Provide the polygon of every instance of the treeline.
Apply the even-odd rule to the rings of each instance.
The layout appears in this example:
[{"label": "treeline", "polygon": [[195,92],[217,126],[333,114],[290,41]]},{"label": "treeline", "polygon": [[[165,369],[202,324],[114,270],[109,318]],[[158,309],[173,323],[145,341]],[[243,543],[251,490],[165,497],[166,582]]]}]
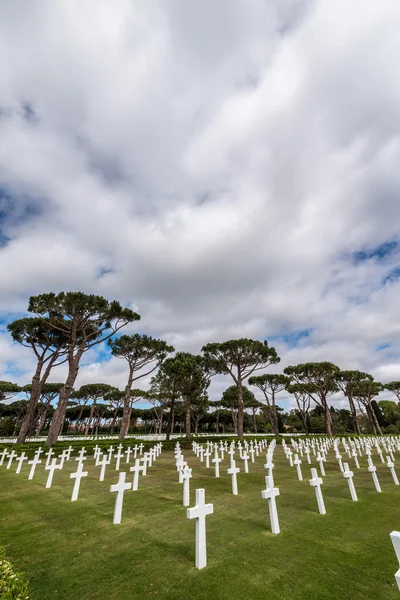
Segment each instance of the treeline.
[{"label": "treeline", "polygon": [[[0,403],[23,391],[27,399],[1,405],[0,430],[17,436],[20,444],[29,436],[47,432],[47,446],[53,445],[62,432],[93,433],[118,431],[121,441],[131,429],[142,428],[169,436],[179,428],[189,439],[192,431],[202,430],[219,432],[232,430],[241,438],[246,431],[279,433],[286,430],[333,434],[353,431],[357,433],[396,433],[398,406],[394,402],[376,403],[376,397],[385,388],[392,391],[400,401],[400,381],[381,385],[370,374],[358,371],[344,371],[330,362],[307,363],[285,368],[283,374],[258,374],[281,361],[276,351],[268,342],[245,338],[204,345],[201,355],[179,352],[162,340],[141,334],[120,335],[119,331],[128,324],[141,319],[137,313],[103,297],[75,292],[31,296],[27,311],[33,315],[10,323],[8,329],[14,341],[31,349],[37,361],[31,384],[22,387],[10,382],[0,382]],[[87,384],[78,389],[74,387],[84,353],[105,342],[109,345],[112,355],[125,361],[127,376],[124,391],[102,383]],[[207,394],[211,379],[216,374],[230,375],[233,383],[218,401],[211,402]],[[293,395],[297,408],[285,414],[276,404],[280,392]],[[46,382],[54,368],[66,362],[67,368],[66,382],[52,384]],[[330,397],[342,391],[349,407],[337,410],[330,405]],[[138,380],[154,373],[148,390],[136,388]],[[134,408],[134,403],[145,399],[153,408],[140,411]],[[262,394],[263,402],[259,402],[248,386]]]}]

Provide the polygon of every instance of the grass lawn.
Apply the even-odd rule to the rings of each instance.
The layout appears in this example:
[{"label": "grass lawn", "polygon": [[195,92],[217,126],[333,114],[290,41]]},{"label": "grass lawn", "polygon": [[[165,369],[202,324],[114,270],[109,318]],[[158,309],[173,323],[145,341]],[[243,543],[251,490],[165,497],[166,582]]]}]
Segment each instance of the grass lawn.
[{"label": "grass lawn", "polygon": [[206,501],[214,504],[214,514],[207,517],[208,567],[201,571],[194,569],[195,522],[187,519],[182,503],[182,486],[178,481],[172,452],[163,453],[145,477],[140,478],[139,491],[125,493],[121,526],[112,526],[115,497],[109,490],[110,484],[117,482],[117,473],[109,468],[104,482],[98,482],[99,469],[90,458],[85,463],[90,476],[82,480],[78,502],[70,502],[73,484],[69,477],[76,464],[72,459],[61,471],[55,471],[52,489],[45,490],[47,475],[40,464],[32,481],[27,480],[29,468],[25,463],[21,474],[0,467],[0,540],[17,570],[23,571],[29,580],[32,600],[127,600],[153,598],[172,600],[228,599],[281,600],[394,600],[400,597],[394,578],[398,565],[389,535],[392,530],[400,529],[400,486],[394,485],[388,468],[373,455],[382,489],[382,494],[376,493],[365,457],[360,458],[361,469],[357,470],[350,459],[359,501],[352,503],[347,482],[340,473],[332,451],[325,466],[323,491],[327,515],[319,516],[314,489],[309,486],[310,468],[304,459],[302,466],[304,481],[298,482],[295,467],[291,469],[279,445],[275,452],[274,484],[281,489],[277,500],[281,531],[276,537],[269,532],[268,501],[261,499],[261,491],[265,486],[264,456],[259,456],[246,475],[240,462],[241,472],[238,476],[239,496],[231,495],[231,478],[226,474],[229,456],[221,465],[221,479],[214,479],[214,468],[207,470],[191,451],[186,451],[185,458],[193,469],[190,506],[194,506],[195,488],[205,487]]}]

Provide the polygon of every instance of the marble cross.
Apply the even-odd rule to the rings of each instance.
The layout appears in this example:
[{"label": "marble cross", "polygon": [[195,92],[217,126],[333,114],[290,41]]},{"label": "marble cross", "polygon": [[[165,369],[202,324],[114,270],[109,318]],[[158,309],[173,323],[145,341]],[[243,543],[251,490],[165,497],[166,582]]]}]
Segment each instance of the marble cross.
[{"label": "marble cross", "polygon": [[133,472],[134,474],[132,485],[132,491],[137,491],[138,489],[139,478],[139,474],[141,471],[143,472],[144,467],[140,465],[141,459],[136,458],[138,459],[135,459],[135,465],[131,467],[130,468],[130,472]]},{"label": "marble cross", "polygon": [[52,454],[53,456],[54,452],[51,447],[47,453],[46,454],[46,458],[47,456],[45,467],[49,466],[50,463],[52,459]]},{"label": "marble cross", "polygon": [[128,447],[125,453],[126,455],[126,463],[129,463],[130,461],[130,456],[132,452],[132,449],[129,447]]},{"label": "marble cross", "polygon": [[9,459],[7,465],[6,469],[10,469],[14,458],[18,455],[17,454],[13,449],[10,454],[9,454],[7,458]]},{"label": "marble cross", "polygon": [[86,455],[85,457],[86,451],[85,447],[82,447],[79,453],[78,454],[77,458],[74,460],[81,462],[84,460],[86,460]]},{"label": "marble cross", "polygon": [[369,454],[368,459],[368,470],[372,475],[375,488],[377,492],[381,492],[381,489],[379,481],[376,472],[376,468],[373,463],[371,456]]},{"label": "marble cross", "polygon": [[311,464],[310,454],[310,450],[309,446],[306,446],[304,451],[307,457],[307,463],[310,464]]},{"label": "marble cross", "polygon": [[79,461],[77,467],[77,471],[74,473],[70,473],[70,478],[75,479],[71,500],[72,501],[76,501],[78,498],[79,491],[80,487],[81,479],[88,476],[88,472],[87,471],[83,471],[83,462]]},{"label": "marble cross", "polygon": [[323,476],[325,476],[325,472],[323,462],[324,461],[323,457],[319,451],[316,459],[319,464],[322,477]]},{"label": "marble cross", "polygon": [[399,481],[398,480],[397,475],[394,469],[394,465],[393,461],[391,461],[389,456],[387,456],[387,465],[389,468],[391,472],[393,480],[395,484],[395,485],[399,485]]},{"label": "marble cross", "polygon": [[219,464],[222,460],[218,455],[218,453],[216,450],[214,459],[212,459],[212,461],[215,465],[215,477],[218,478],[219,478],[220,475]]},{"label": "marble cross", "polygon": [[35,471],[37,464],[41,464],[43,460],[39,459],[39,455],[35,454],[33,460],[29,461],[28,464],[32,465],[29,473],[28,480],[32,480],[34,476]]},{"label": "marble cross", "polygon": [[45,488],[49,488],[51,487],[55,469],[61,469],[61,464],[56,464],[57,459],[53,458],[50,464],[45,467],[45,470],[49,470],[49,473]]},{"label": "marble cross", "polygon": [[6,448],[5,447],[0,455],[0,466],[3,465],[4,461],[8,454],[8,452]]},{"label": "marble cross", "polygon": [[295,454],[295,459],[292,463],[296,466],[298,479],[300,481],[304,480],[303,479],[301,468],[301,466],[300,466],[302,462],[298,455],[299,454]]},{"label": "marble cross", "polygon": [[190,478],[192,478],[192,469],[187,466],[186,466],[183,471],[182,475],[183,485],[183,506],[189,506],[190,502]]},{"label": "marble cross", "polygon": [[248,461],[249,457],[249,456],[246,451],[242,454],[242,459],[244,463],[244,471],[245,473],[249,473]]},{"label": "marble cross", "polygon": [[143,476],[146,476],[147,474],[148,457],[148,453],[146,451],[143,455],[143,458],[141,459],[143,463]]},{"label": "marble cross", "polygon": [[118,483],[110,486],[110,492],[117,493],[114,511],[113,524],[120,524],[122,515],[123,500],[125,491],[130,490],[131,488],[131,483],[126,483],[126,472],[120,472],[119,475]]},{"label": "marble cross", "polygon": [[234,495],[238,495],[237,476],[237,472],[238,474],[241,470],[237,467],[236,467],[236,463],[233,459],[231,466],[226,472],[232,476],[232,494]]},{"label": "marble cross", "polygon": [[341,472],[343,473],[343,467],[342,456],[338,451],[336,454],[336,458],[338,461],[339,467]]},{"label": "marble cross", "polygon": [[274,487],[273,477],[269,476],[265,476],[266,485],[266,489],[262,491],[262,498],[268,500],[271,528],[273,534],[280,534],[280,529],[276,504],[276,498],[279,494],[279,489]]},{"label": "marble cross", "polygon": [[195,565],[197,569],[201,569],[207,566],[206,538],[206,516],[214,513],[214,508],[212,504],[205,504],[205,489],[196,489],[196,504],[194,507],[187,509],[187,519],[196,519],[196,554]]},{"label": "marble cross", "polygon": [[319,510],[320,514],[326,514],[326,511],[322,494],[321,487],[323,483],[322,478],[318,477],[317,470],[316,468],[312,468],[311,471],[312,478],[310,481],[310,485],[315,488],[316,496]]},{"label": "marble cross", "polygon": [[264,468],[267,469],[268,469],[268,476],[272,476],[272,471],[274,467],[274,464],[272,460],[272,456],[269,454],[267,454],[266,457],[267,462],[264,464]]},{"label": "marble cross", "polygon": [[110,464],[110,460],[108,459],[107,454],[104,454],[99,461],[98,464],[101,468],[100,472],[99,481],[104,481],[105,473],[106,466]]},{"label": "marble cross", "polygon": [[116,458],[116,463],[115,470],[118,471],[119,471],[120,467],[120,463],[122,456],[123,458],[123,453],[121,448],[120,445],[117,449],[117,453],[114,456],[115,460]]},{"label": "marble cross", "polygon": [[253,463],[255,462],[254,453],[255,455],[255,450],[253,446],[251,446],[249,451],[251,458],[251,462]]},{"label": "marble cross", "polygon": [[[392,531],[390,535],[391,540],[400,566],[400,532],[396,531]],[[400,591],[400,569],[395,573],[395,577],[398,588]]]},{"label": "marble cross", "polygon": [[351,497],[353,501],[358,501],[358,498],[356,493],[354,484],[353,479],[354,473],[351,471],[349,469],[348,463],[344,463],[344,468],[343,475],[348,481]]},{"label": "marble cross", "polygon": [[23,462],[23,461],[28,460],[28,458],[23,451],[22,454],[18,457],[17,461],[18,465],[17,467],[16,474],[20,474]]},{"label": "marble cross", "polygon": [[206,459],[206,468],[209,468],[210,466],[210,457],[211,453],[208,447],[207,448],[204,454],[204,455]]},{"label": "marble cross", "polygon": [[359,469],[360,467],[359,463],[358,458],[357,450],[355,448],[352,452],[352,455],[354,459],[356,467],[357,468]]}]

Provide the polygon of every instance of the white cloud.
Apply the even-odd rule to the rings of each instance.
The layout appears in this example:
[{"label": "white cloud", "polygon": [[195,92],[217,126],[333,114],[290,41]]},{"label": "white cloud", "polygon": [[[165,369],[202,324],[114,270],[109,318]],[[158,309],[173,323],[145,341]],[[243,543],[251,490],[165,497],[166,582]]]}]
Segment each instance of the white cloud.
[{"label": "white cloud", "polygon": [[[0,239],[9,238],[0,251],[1,292],[0,305],[4,319],[25,309],[29,295],[45,291],[79,289],[134,304],[141,315],[140,330],[166,338],[180,350],[198,351],[205,342],[243,336],[261,338],[274,336],[282,361],[280,366],[307,360],[331,360],[343,367],[364,369],[385,380],[398,377],[400,283],[384,279],[400,265],[399,247],[385,257],[373,255],[374,247],[399,237],[400,80],[395,58],[400,54],[400,8],[397,1],[293,0],[218,0],[212,3],[115,0],[112,4],[90,0],[56,3],[3,3],[0,9],[0,198]],[[28,379],[34,364],[25,351],[11,345],[6,331],[0,330],[1,377]],[[124,386],[124,373],[120,362],[96,356],[80,370],[79,384],[97,379]],[[279,340],[279,334],[310,329],[310,335],[293,347]],[[362,250],[373,252],[363,260],[352,260],[351,253]]]}]

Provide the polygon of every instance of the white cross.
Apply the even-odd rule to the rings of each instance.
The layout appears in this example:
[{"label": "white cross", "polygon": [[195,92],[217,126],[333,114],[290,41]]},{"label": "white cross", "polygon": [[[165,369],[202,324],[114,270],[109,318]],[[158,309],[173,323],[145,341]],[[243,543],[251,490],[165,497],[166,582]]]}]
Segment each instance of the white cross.
[{"label": "white cross", "polygon": [[360,467],[358,459],[358,457],[356,449],[355,448],[352,452],[352,455],[354,459],[356,467],[359,469]]},{"label": "white cross", "polygon": [[123,455],[123,453],[121,448],[120,445],[117,449],[117,453],[114,456],[115,460],[116,458],[116,464],[115,469],[117,472],[120,468],[120,461]]},{"label": "white cross", "polygon": [[280,530],[278,517],[276,503],[276,497],[280,493],[278,488],[274,488],[273,478],[269,476],[265,476],[266,486],[266,490],[262,490],[262,498],[268,500],[269,510],[271,525],[271,529],[273,534],[279,534]]},{"label": "white cross", "polygon": [[[61,470],[64,466],[64,462],[68,455],[68,451],[66,450],[64,450],[59,457],[60,459]],[[77,458],[76,460],[78,460]]]},{"label": "white cross", "polygon": [[196,519],[196,557],[195,566],[199,569],[206,567],[207,563],[206,540],[206,516],[214,512],[214,508],[212,504],[205,504],[205,489],[196,489],[196,504],[194,507],[187,509],[187,519]]},{"label": "white cross", "polygon": [[219,478],[220,474],[219,468],[219,464],[222,460],[223,459],[219,458],[217,451],[216,451],[214,459],[212,459],[212,461],[215,465],[215,477],[218,478]]},{"label": "white cross", "polygon": [[4,448],[3,451],[0,456],[0,466],[3,465],[4,461],[8,454],[8,452],[6,448]]},{"label": "white cross", "polygon": [[293,465],[292,452],[289,448],[289,450],[287,450],[287,458],[289,459],[289,463],[292,468]]},{"label": "white cross", "polygon": [[268,469],[268,476],[272,476],[272,471],[274,467],[274,464],[272,460],[272,456],[268,453],[266,456],[266,460],[267,460],[266,464],[264,464],[264,468],[267,469]]},{"label": "white cross", "polygon": [[52,458],[51,458],[54,453],[54,452],[51,447],[48,452],[46,454],[47,459],[46,462],[45,467],[49,466],[50,462],[51,462]]},{"label": "white cross", "polygon": [[251,462],[253,463],[255,462],[254,455],[255,452],[254,447],[251,446],[249,452],[251,456]]},{"label": "white cross", "polygon": [[144,445],[141,443],[139,446],[139,454],[141,455],[143,451]]},{"label": "white cross", "polygon": [[211,453],[208,447],[204,453],[205,458],[206,456],[206,468],[209,468],[210,466],[210,462],[209,460]]},{"label": "white cross", "polygon": [[14,458],[18,455],[17,454],[13,449],[12,451],[8,456],[8,463],[6,468],[9,469],[10,469],[12,463]]},{"label": "white cross", "polygon": [[295,454],[295,459],[292,463],[296,466],[298,479],[300,481],[304,480],[303,479],[301,468],[301,466],[300,466],[302,462],[298,455],[299,454]]},{"label": "white cross", "polygon": [[42,462],[37,454],[36,453],[33,459],[34,460],[29,461],[28,464],[32,465],[30,471],[28,478],[28,480],[32,480],[34,476],[35,471],[37,464],[41,464]]},{"label": "white cross", "polygon": [[130,456],[132,452],[132,449],[129,447],[128,447],[125,453],[126,455],[126,463],[128,464],[130,461]]},{"label": "white cross", "polygon": [[143,476],[146,476],[147,474],[148,455],[146,451],[145,452],[142,459],[141,459],[143,463]]},{"label": "white cross", "polygon": [[199,451],[200,457],[200,461],[203,462],[204,448],[203,446],[200,446]]},{"label": "white cross", "polygon": [[86,451],[85,447],[82,447],[79,453],[78,452],[78,457],[74,460],[81,462],[84,460],[86,460],[86,456],[85,458]]},{"label": "white cross", "polygon": [[135,465],[131,467],[130,468],[130,472],[133,472],[134,474],[132,485],[132,491],[134,491],[138,490],[139,474],[141,470],[143,472],[144,467],[140,465],[140,459],[136,458],[138,459],[135,459]]},{"label": "white cross", "polygon": [[49,470],[49,473],[45,488],[49,488],[51,487],[55,469],[61,469],[61,464],[56,465],[56,458],[53,458],[51,463],[45,467],[45,470]]},{"label": "white cross", "polygon": [[339,467],[341,472],[343,473],[344,468],[343,470],[342,456],[338,451],[336,454],[336,458],[338,461]]},{"label": "white cross", "polygon": [[87,471],[83,472],[83,462],[78,462],[77,471],[74,473],[70,473],[70,478],[75,479],[75,481],[72,494],[71,501],[76,501],[78,498],[79,490],[80,486],[81,478],[89,476]]},{"label": "white cross", "polygon": [[323,462],[323,457],[320,452],[318,452],[317,457],[317,459],[316,459],[319,464],[322,477],[323,476],[325,476],[325,472]]},{"label": "white cross", "polygon": [[[394,531],[392,531],[390,535],[391,540],[397,557],[398,562],[400,563],[400,532]],[[399,589],[400,591],[400,568],[395,574],[395,578]]]},{"label": "white cross", "polygon": [[352,479],[354,475],[355,474],[351,471],[349,469],[348,463],[344,463],[344,467],[343,476],[348,480],[349,490],[350,488],[351,497],[353,501],[358,501],[357,495],[355,489],[354,483]]},{"label": "white cross", "polygon": [[241,472],[240,471],[240,470],[236,465],[235,461],[233,459],[231,466],[226,472],[232,476],[232,494],[234,495],[238,495],[237,477],[237,473]]},{"label": "white cross", "polygon": [[378,444],[377,449],[378,454],[379,452],[380,458],[382,463],[386,463],[385,462],[383,455],[382,450]]},{"label": "white cross", "polygon": [[381,489],[379,481],[376,472],[376,468],[373,463],[371,456],[369,454],[368,459],[368,470],[372,475],[375,488],[377,492],[381,492]]},{"label": "white cross", "polygon": [[110,492],[115,492],[117,493],[114,511],[113,524],[121,524],[121,519],[122,514],[123,500],[125,491],[131,489],[131,483],[126,483],[126,472],[120,472],[119,475],[118,483],[110,486]]},{"label": "white cross", "polygon": [[67,455],[67,460],[70,460],[70,456],[72,451],[73,451],[73,447],[70,445],[66,451]]},{"label": "white cross", "polygon": [[394,469],[394,463],[391,461],[389,456],[387,456],[387,465],[389,468],[391,472],[395,485],[399,485],[399,481],[398,480],[397,475]]},{"label": "white cross", "polygon": [[99,481],[104,481],[105,473],[106,466],[110,464],[110,460],[108,459],[107,454],[103,454],[101,458],[98,462],[98,465],[101,466]]},{"label": "white cross", "polygon": [[110,445],[108,454],[108,458],[111,462],[111,459],[113,455],[114,450],[113,446],[111,446]]},{"label": "white cross", "polygon": [[136,444],[133,448],[134,454],[134,459],[136,459],[137,455],[138,447]]},{"label": "white cross", "polygon": [[312,468],[311,471],[312,478],[310,481],[310,485],[315,488],[316,496],[319,510],[320,514],[326,514],[326,512],[323,498],[321,488],[323,482],[322,478],[318,477],[317,470],[316,468]]},{"label": "white cross", "polygon": [[249,456],[246,451],[242,454],[242,458],[244,463],[244,471],[245,473],[249,473],[248,461],[249,457]]},{"label": "white cross", "polygon": [[18,457],[17,461],[18,465],[17,467],[16,474],[20,474],[23,462],[23,461],[28,460],[28,458],[23,451],[22,454]]},{"label": "white cross", "polygon": [[187,466],[186,466],[183,471],[182,475],[183,487],[183,506],[189,506],[190,502],[190,478],[192,478],[192,469]]},{"label": "white cross", "polygon": [[306,453],[307,459],[307,463],[310,464],[311,464],[310,453],[310,449],[307,445],[304,451]]}]

